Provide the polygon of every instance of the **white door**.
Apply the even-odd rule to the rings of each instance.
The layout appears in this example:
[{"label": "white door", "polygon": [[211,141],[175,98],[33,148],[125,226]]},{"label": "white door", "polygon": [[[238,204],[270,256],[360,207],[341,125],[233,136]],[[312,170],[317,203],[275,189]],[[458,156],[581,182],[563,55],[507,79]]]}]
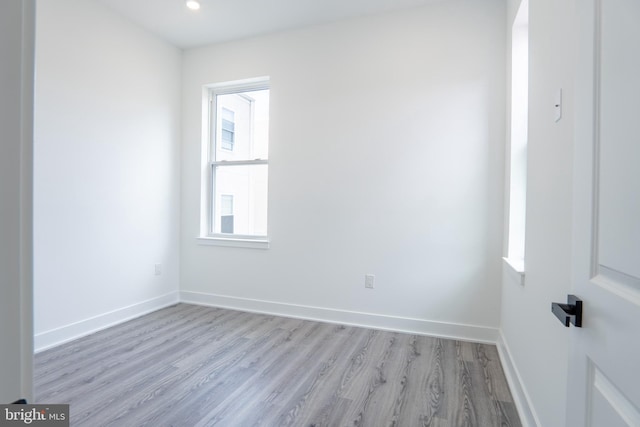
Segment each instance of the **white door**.
[{"label": "white door", "polygon": [[573,289],[575,294],[583,300],[583,327],[570,330],[570,348],[567,423],[572,426],[616,427],[621,426],[640,427],[640,0],[576,0],[578,15],[578,62],[576,86],[576,136],[574,220]]}]

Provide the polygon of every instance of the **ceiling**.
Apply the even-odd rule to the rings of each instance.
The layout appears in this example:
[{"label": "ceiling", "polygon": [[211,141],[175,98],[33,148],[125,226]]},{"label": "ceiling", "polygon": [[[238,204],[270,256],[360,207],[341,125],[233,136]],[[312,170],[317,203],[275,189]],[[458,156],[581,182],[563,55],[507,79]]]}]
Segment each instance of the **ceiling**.
[{"label": "ceiling", "polygon": [[184,0],[97,0],[133,22],[180,48],[188,48],[313,25],[326,23],[361,16],[370,15],[427,4],[435,0],[200,0],[202,6],[199,11],[192,11],[186,8]]}]

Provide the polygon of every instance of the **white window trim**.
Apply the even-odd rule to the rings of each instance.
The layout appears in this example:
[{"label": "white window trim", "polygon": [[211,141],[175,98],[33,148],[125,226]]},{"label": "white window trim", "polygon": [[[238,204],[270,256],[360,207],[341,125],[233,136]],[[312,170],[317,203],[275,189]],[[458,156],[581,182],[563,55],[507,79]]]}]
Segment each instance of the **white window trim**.
[{"label": "white window trim", "polygon": [[198,237],[197,240],[200,245],[230,247],[254,249],[269,249],[270,245],[270,241],[266,238],[258,238],[254,236],[238,236],[234,235],[234,237],[218,237],[212,236],[208,237]]},{"label": "white window trim", "polygon": [[518,283],[523,287],[525,283],[525,272],[524,259],[511,259],[503,256],[503,262],[509,275],[514,281]]},{"label": "white window trim", "polygon": [[241,90],[248,91],[270,89],[269,77],[260,77],[255,78],[203,86],[202,123],[202,140],[201,163],[202,172],[201,185],[201,198],[200,231],[196,239],[197,243],[201,245],[257,249],[269,249],[270,244],[269,236],[253,236],[218,234],[212,232],[213,218],[213,165],[268,164],[268,160],[259,159],[244,161],[213,161],[211,157],[212,147],[211,139],[213,127],[211,126],[215,113],[211,107],[212,95],[221,95],[235,93]]}]

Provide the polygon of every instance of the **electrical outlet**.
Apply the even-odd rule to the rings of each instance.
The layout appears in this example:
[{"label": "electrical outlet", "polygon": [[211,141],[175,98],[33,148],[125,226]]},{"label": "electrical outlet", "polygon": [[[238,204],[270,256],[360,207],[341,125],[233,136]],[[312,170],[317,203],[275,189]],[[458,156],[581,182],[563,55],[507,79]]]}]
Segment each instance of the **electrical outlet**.
[{"label": "electrical outlet", "polygon": [[369,274],[365,274],[365,288],[374,289],[375,275]]},{"label": "electrical outlet", "polygon": [[160,264],[155,264],[155,274],[156,276],[160,276],[162,273],[162,265]]}]

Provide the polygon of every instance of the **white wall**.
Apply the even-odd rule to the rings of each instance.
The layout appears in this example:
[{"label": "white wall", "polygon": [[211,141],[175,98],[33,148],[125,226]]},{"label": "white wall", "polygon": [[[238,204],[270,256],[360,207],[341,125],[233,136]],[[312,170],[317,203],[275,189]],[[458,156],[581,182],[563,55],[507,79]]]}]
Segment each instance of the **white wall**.
[{"label": "white wall", "polygon": [[[184,299],[253,309],[342,320],[357,312],[376,315],[349,318],[390,328],[398,318],[417,319],[407,328],[422,324],[425,332],[440,333],[453,323],[480,326],[469,337],[491,339],[499,323],[500,301],[503,189],[505,61],[504,2],[497,0],[439,2],[422,8],[189,50],[183,54],[183,105],[181,287]],[[196,241],[199,231],[202,85],[261,76],[271,76],[271,114],[269,200],[270,250],[201,246]],[[376,289],[364,289],[364,273],[376,274]],[[447,334],[463,334],[462,329],[453,327]]]},{"label": "white wall", "polygon": [[32,301],[32,182],[33,138],[33,66],[35,23],[35,0],[7,0],[0,2],[0,316],[0,402],[9,403],[21,398],[32,399],[33,340]]},{"label": "white wall", "polygon": [[[178,235],[179,225],[180,51],[153,37],[114,14],[96,2],[80,0],[40,1],[37,16],[37,60],[35,158],[35,318],[36,348],[41,348],[157,307],[177,299],[179,267]],[[154,276],[154,264],[162,264],[162,275]]]},{"label": "white wall", "polygon": [[[571,220],[573,145],[573,96],[574,6],[572,1],[530,0],[529,27],[529,122],[525,267],[525,286],[517,283],[505,268],[502,295],[502,337],[515,371],[519,377],[532,410],[531,419],[540,426],[565,426],[565,412],[567,388],[568,332],[550,311],[551,301],[564,302],[570,290],[571,276]],[[554,94],[560,87],[563,91],[563,119],[556,124],[553,113]],[[510,29],[520,1],[510,0],[507,27]]]}]

